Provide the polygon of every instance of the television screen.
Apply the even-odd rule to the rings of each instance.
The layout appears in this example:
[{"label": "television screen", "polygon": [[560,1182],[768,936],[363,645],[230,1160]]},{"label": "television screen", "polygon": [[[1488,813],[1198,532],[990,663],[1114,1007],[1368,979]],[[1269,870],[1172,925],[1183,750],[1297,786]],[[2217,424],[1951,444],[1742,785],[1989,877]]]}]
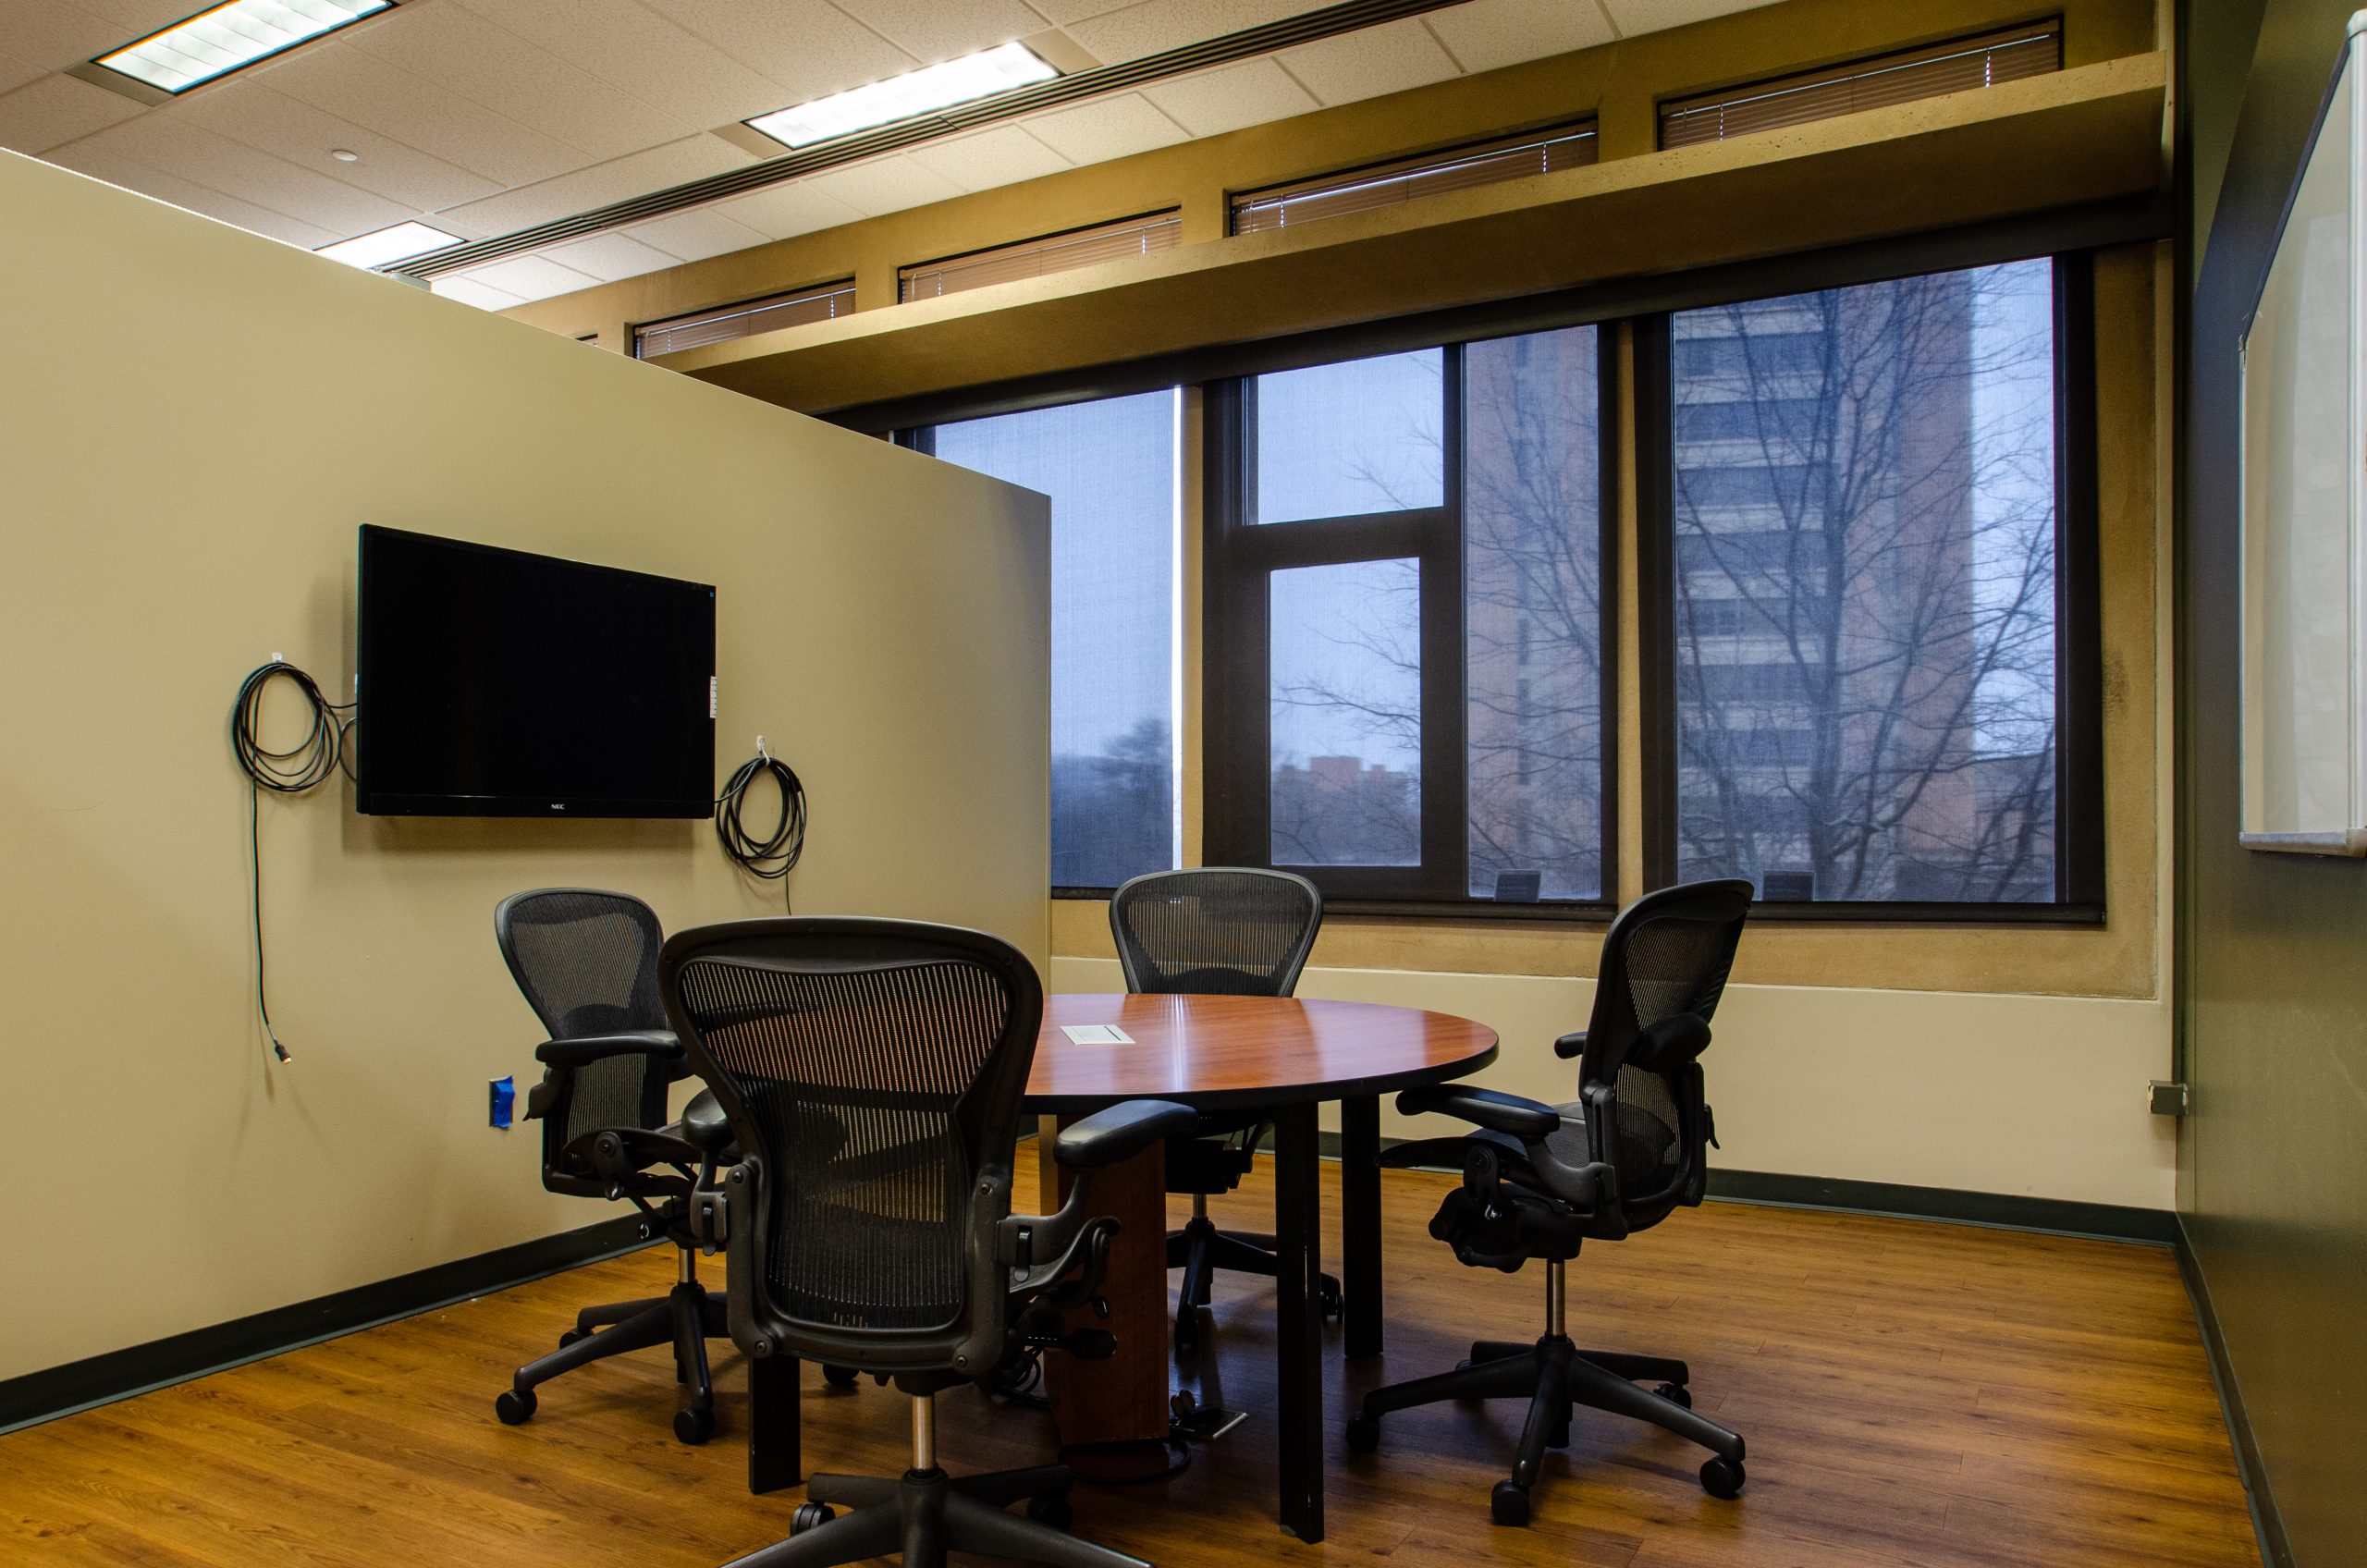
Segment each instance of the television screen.
[{"label": "television screen", "polygon": [[700,817],[713,810],[715,589],[700,584],[368,525],[360,530],[358,809],[374,815]]}]

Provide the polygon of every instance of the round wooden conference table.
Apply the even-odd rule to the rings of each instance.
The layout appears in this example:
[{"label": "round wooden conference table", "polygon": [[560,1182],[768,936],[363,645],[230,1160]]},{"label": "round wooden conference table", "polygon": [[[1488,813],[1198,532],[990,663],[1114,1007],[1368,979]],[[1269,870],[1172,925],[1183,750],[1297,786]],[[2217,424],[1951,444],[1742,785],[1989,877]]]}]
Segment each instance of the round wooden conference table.
[{"label": "round wooden conference table", "polygon": [[[1205,995],[1076,994],[1049,997],[1025,1102],[1029,1109],[1070,1121],[1125,1099],[1177,1100],[1205,1111],[1253,1110],[1274,1123],[1280,1519],[1285,1532],[1310,1542],[1324,1536],[1323,1377],[1318,1111],[1325,1101],[1341,1105],[1343,1327],[1347,1356],[1378,1354],[1383,1335],[1379,1108],[1380,1095],[1467,1076],[1496,1058],[1495,1033],[1470,1020],[1412,1009],[1355,1002]],[[1122,1455],[1127,1443],[1161,1444],[1169,1432],[1170,1327],[1163,1150],[1156,1149],[1095,1176],[1094,1208],[1120,1219],[1103,1292],[1118,1350],[1108,1361],[1048,1357],[1047,1378],[1063,1445]],[[1078,1043],[1066,1028],[1115,1024],[1133,1043]],[[1057,1168],[1043,1160],[1045,1213],[1059,1202]],[[1081,1476],[1092,1474],[1082,1452],[1072,1459]]]},{"label": "round wooden conference table", "polygon": [[[1274,1124],[1280,1522],[1285,1532],[1310,1543],[1325,1534],[1318,1106],[1340,1104],[1345,1354],[1353,1358],[1380,1353],[1383,1328],[1379,1109],[1381,1095],[1470,1075],[1496,1058],[1497,1035],[1474,1021],[1407,1008],[1342,1001],[1196,995],[1066,994],[1048,996],[1024,1108],[1066,1121],[1127,1099],[1177,1100],[1205,1111],[1255,1110]],[[1120,1219],[1104,1285],[1110,1318],[1077,1320],[1110,1331],[1118,1349],[1107,1361],[1047,1356],[1047,1379],[1063,1446],[1108,1452],[1164,1442],[1170,1431],[1170,1334],[1164,1151],[1158,1146],[1094,1176],[1094,1209]],[[767,1492],[798,1481],[797,1371],[786,1357],[752,1362],[750,1488]],[[1078,1043],[1065,1028],[1115,1024],[1129,1043]],[[1057,1167],[1042,1158],[1043,1213],[1059,1205]],[[1199,1354],[1219,1354],[1220,1335]]]}]

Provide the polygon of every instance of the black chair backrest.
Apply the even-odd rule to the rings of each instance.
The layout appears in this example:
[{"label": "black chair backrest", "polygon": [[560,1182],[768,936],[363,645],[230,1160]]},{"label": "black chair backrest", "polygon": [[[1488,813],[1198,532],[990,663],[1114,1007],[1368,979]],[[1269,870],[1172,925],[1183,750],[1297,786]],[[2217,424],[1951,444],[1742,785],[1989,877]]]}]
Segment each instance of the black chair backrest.
[{"label": "black chair backrest", "polygon": [[1150,873],[1127,881],[1112,894],[1110,922],[1130,992],[1292,996],[1322,923],[1322,895],[1306,877],[1269,869],[1217,867]]},{"label": "black chair backrest", "polygon": [[1026,958],[1001,938],[961,928],[879,919],[787,917],[740,922],[677,933],[659,960],[659,987],[694,1069],[714,1091],[756,1174],[753,1214],[732,1214],[735,1239],[749,1223],[754,1267],[742,1277],[739,1240],[733,1249],[735,1314],[744,1289],[761,1329],[792,1354],[875,1369],[996,1363],[1006,1329],[1005,1285],[995,1263],[994,1226],[1011,1212],[1011,1158],[1043,1007],[1040,982]]},{"label": "black chair backrest", "polygon": [[[495,913],[496,936],[511,974],[552,1039],[562,1040],[624,1032],[664,1031],[668,1027],[656,983],[656,963],[664,936],[653,910],[630,895],[591,889],[550,888],[516,893],[499,902]],[[546,1170],[557,1170],[559,1151],[582,1136],[612,1127],[651,1128],[665,1122],[668,1084],[677,1074],[668,1064],[638,1054],[614,1057],[576,1069],[559,1104],[545,1123]]]},{"label": "black chair backrest", "polygon": [[1609,1150],[1618,1173],[1622,1207],[1630,1229],[1654,1223],[1677,1204],[1699,1202],[1706,1170],[1702,1149],[1709,1131],[1696,1052],[1681,1052],[1645,1061],[1636,1052],[1639,1035],[1666,1020],[1687,1012],[1707,1023],[1718,1007],[1748,913],[1754,888],[1746,880],[1729,879],[1683,885],[1647,894],[1621,912],[1605,938],[1580,1072],[1580,1093],[1592,1119],[1605,1089],[1613,1104]]}]

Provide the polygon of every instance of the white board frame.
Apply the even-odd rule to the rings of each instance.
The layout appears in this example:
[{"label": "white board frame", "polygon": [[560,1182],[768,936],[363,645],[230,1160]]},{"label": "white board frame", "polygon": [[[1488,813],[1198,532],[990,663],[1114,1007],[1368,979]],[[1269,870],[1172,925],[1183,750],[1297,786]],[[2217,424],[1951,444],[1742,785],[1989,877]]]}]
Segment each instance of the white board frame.
[{"label": "white board frame", "polygon": [[[2367,723],[2362,723],[2361,704],[2367,701],[2367,10],[2352,16],[2278,225],[2275,242],[2238,341],[2241,537],[2239,582],[2241,845],[2257,851],[2367,857]],[[2252,471],[2250,337],[2283,251],[2295,202],[2325,136],[2341,137],[2348,150],[2348,324],[2345,427],[2347,508],[2348,701],[2343,704],[2349,730],[2341,753],[2348,773],[2340,818],[2269,826],[2265,789],[2267,703],[2260,692],[2268,651],[2282,653],[2289,664],[2296,628],[2273,623],[2258,603],[2263,588],[2256,561],[2272,532],[2291,523],[2261,504]],[[2328,123],[2348,75],[2349,90],[2342,125]]]}]

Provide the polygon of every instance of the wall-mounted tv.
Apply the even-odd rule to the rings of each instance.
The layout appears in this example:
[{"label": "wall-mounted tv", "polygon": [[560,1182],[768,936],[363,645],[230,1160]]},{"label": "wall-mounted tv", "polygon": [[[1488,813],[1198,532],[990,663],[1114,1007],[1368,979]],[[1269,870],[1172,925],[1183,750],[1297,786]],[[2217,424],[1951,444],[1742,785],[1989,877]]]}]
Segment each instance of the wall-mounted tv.
[{"label": "wall-mounted tv", "polygon": [[715,589],[711,586],[375,526],[360,529],[357,809],[369,815],[702,817],[713,811]]}]

